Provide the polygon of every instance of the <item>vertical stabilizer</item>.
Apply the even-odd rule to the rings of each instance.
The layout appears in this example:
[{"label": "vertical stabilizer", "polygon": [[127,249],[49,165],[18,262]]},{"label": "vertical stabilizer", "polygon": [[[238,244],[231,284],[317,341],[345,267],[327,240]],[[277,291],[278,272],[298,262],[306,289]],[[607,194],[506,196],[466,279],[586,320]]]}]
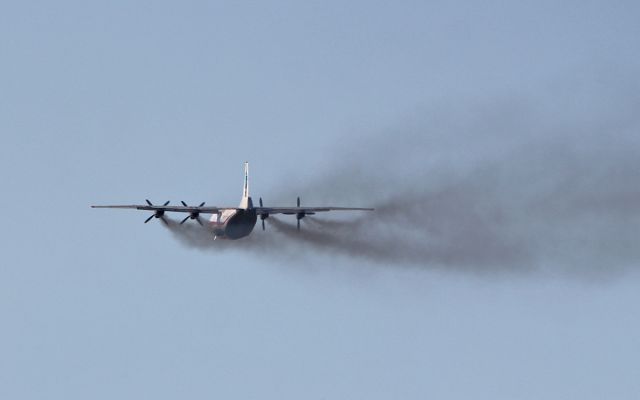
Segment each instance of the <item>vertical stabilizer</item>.
[{"label": "vertical stabilizer", "polygon": [[249,195],[249,166],[248,162],[244,162],[244,178],[243,195],[240,203],[239,208],[243,208],[245,209],[253,207],[252,201]]}]

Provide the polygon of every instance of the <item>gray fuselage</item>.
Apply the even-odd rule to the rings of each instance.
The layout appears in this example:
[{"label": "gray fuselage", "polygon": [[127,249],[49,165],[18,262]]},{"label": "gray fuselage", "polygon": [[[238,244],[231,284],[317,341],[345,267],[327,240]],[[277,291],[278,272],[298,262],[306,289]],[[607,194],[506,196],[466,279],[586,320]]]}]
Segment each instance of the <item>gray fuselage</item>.
[{"label": "gray fuselage", "polygon": [[255,210],[251,208],[247,209],[241,209],[237,210],[222,223],[218,223],[211,221],[214,233],[216,237],[234,240],[237,239],[248,236],[252,232],[257,220],[257,215]]}]

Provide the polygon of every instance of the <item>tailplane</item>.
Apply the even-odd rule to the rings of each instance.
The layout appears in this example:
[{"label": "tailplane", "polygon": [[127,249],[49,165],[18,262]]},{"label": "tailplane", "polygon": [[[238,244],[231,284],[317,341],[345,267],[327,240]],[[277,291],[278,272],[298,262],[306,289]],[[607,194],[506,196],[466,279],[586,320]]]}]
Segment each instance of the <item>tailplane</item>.
[{"label": "tailplane", "polygon": [[239,207],[244,209],[253,208],[252,198],[249,195],[249,166],[248,162],[244,162],[244,178],[243,195]]}]

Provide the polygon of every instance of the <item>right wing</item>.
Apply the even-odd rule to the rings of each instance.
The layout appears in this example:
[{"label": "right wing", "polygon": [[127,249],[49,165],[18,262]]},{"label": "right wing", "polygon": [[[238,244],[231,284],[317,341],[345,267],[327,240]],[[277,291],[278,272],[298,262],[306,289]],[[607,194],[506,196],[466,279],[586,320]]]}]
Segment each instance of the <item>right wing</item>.
[{"label": "right wing", "polygon": [[286,215],[305,214],[312,215],[317,212],[340,211],[374,211],[373,208],[342,207],[336,207],[331,206],[327,207],[255,207],[256,213],[259,215],[286,214]]}]

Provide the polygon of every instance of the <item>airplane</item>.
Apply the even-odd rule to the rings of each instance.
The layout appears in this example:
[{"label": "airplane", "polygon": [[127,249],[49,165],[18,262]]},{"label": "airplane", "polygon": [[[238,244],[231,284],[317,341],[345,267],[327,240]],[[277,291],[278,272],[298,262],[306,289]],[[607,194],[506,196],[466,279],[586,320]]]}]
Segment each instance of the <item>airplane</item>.
[{"label": "airplane", "polygon": [[166,212],[179,212],[188,214],[179,224],[184,224],[187,220],[192,219],[204,226],[200,218],[200,214],[212,214],[207,224],[214,234],[214,239],[226,239],[235,240],[248,236],[253,230],[259,217],[261,221],[263,232],[265,228],[265,220],[271,215],[278,214],[295,215],[297,220],[297,229],[300,230],[300,220],[309,215],[313,215],[318,212],[339,211],[373,211],[373,208],[346,207],[302,207],[298,196],[296,207],[263,207],[262,198],[259,198],[259,207],[254,207],[252,199],[249,193],[249,163],[244,162],[244,184],[242,197],[238,207],[215,207],[205,206],[205,201],[197,206],[189,206],[182,200],[182,206],[169,205],[170,200],[161,205],[154,205],[147,199],[144,205],[92,205],[91,208],[135,209],[139,210],[154,211],[143,223],[148,223],[151,219],[156,218],[168,224],[164,217]]}]

